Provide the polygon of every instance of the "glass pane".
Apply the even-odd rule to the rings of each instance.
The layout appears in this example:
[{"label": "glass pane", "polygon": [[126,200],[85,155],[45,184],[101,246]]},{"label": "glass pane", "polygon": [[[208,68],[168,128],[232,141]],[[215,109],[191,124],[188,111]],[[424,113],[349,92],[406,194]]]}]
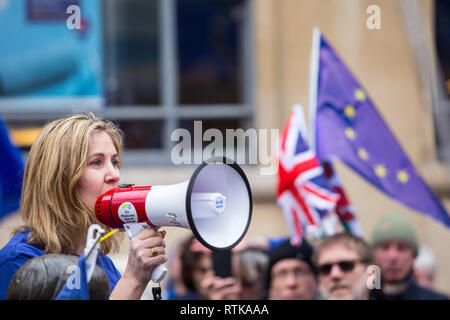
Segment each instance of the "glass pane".
[{"label": "glass pane", "polygon": [[103,2],[104,40],[105,97],[107,105],[159,105],[159,75],[158,54],[159,50],[158,33],[157,0],[109,0]]},{"label": "glass pane", "polygon": [[[113,121],[124,131],[125,144],[125,148],[130,149],[162,149],[163,145],[163,120],[117,120]],[[50,120],[46,121],[45,120],[27,121],[25,122],[8,120],[6,123],[10,132],[11,137],[15,144],[23,150],[28,151],[41,130]]]},{"label": "glass pane", "polygon": [[[191,156],[194,160],[194,151],[195,141],[202,141],[202,151],[209,145],[211,150],[219,143],[215,141],[216,137],[216,133],[211,133],[214,136],[210,139],[205,136],[205,132],[209,129],[216,129],[220,131],[222,142],[222,154],[225,155],[242,164],[244,158],[246,163],[248,163],[248,151],[257,144],[256,130],[252,129],[247,131],[247,124],[245,119],[208,119],[204,120],[200,119],[183,119],[178,122],[179,128],[183,128],[189,131],[191,138]],[[254,133],[252,142],[248,136],[244,137],[244,133]],[[231,150],[227,150],[227,143],[232,146]],[[196,131],[201,131],[201,136],[196,136]],[[227,137],[227,129],[232,129],[229,133],[229,137]],[[214,151],[207,155],[215,156]],[[242,129],[240,133],[236,134],[238,129]],[[227,151],[231,151],[235,154],[231,154]]]},{"label": "glass pane", "polygon": [[242,103],[242,85],[243,71],[241,47],[243,33],[242,28],[245,8],[243,0],[178,0],[177,5],[177,39],[179,66],[179,100],[181,104]]},{"label": "glass pane", "polygon": [[115,121],[118,125],[123,131],[125,136],[125,148],[130,149],[163,149],[163,128],[164,128],[162,120],[122,120],[120,121]]},{"label": "glass pane", "polygon": [[[0,1],[0,69],[0,106],[15,110],[14,106],[26,106],[40,111],[42,105],[61,108],[60,103],[69,104],[81,96],[91,106],[100,107],[102,102],[103,83],[101,63],[102,49],[101,6],[99,1],[74,1],[60,0],[48,1],[30,0],[26,1]],[[79,10],[69,16],[66,11],[69,3]],[[78,19],[70,17],[76,17],[78,12]]]},{"label": "glass pane", "polygon": [[436,40],[437,54],[439,59],[440,65],[444,79],[447,92],[450,98],[450,2],[447,0],[436,0],[436,6],[435,10],[436,18]]}]

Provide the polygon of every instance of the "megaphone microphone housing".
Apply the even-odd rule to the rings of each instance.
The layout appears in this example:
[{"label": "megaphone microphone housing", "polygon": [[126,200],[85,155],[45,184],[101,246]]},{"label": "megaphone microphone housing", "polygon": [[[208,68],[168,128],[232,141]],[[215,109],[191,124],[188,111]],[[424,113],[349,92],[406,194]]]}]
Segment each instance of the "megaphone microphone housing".
[{"label": "megaphone microphone housing", "polygon": [[[233,161],[224,157],[217,157],[203,162],[194,172],[189,180],[178,184],[161,186],[145,186],[123,185],[108,191],[97,199],[95,210],[97,218],[103,223],[113,228],[125,229],[130,238],[149,227],[158,228],[162,226],[172,226],[190,229],[201,243],[211,250],[229,250],[238,244],[246,234],[251,220],[252,212],[252,195],[248,181],[242,169]],[[152,277],[153,282],[160,282],[167,272],[160,271],[159,276]]]}]

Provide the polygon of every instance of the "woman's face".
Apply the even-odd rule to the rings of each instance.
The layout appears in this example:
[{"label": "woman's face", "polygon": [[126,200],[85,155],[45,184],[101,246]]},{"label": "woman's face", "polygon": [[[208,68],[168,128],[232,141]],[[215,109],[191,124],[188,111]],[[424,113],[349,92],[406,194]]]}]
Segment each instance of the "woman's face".
[{"label": "woman's face", "polygon": [[88,205],[93,210],[98,197],[110,189],[118,186],[120,178],[119,163],[119,158],[114,145],[109,135],[104,131],[97,131],[92,133],[87,159],[87,163],[86,168],[82,175],[78,184],[78,190],[82,198]]}]

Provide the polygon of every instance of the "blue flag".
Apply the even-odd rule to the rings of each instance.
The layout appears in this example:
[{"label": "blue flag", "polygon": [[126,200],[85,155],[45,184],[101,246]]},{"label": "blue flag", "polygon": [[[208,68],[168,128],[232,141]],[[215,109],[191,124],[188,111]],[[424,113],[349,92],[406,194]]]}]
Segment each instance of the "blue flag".
[{"label": "blue flag", "polygon": [[56,300],[89,300],[90,298],[87,278],[86,263],[85,255],[83,253],[79,258],[77,266],[72,270],[72,273],[67,280],[65,285],[55,299]]},{"label": "blue flag", "polygon": [[22,184],[22,180],[24,168],[24,163],[19,149],[11,143],[7,129],[2,119],[0,119],[0,148],[1,152],[0,163],[0,219],[19,208]]},{"label": "blue flag", "polygon": [[313,124],[313,133],[317,157],[322,161],[334,155],[376,187],[392,198],[413,209],[433,218],[446,226],[450,228],[450,217],[436,196],[421,178],[385,122],[377,111],[367,92],[358,82],[337,54],[319,32],[315,31],[315,46],[312,56],[318,58],[312,66],[312,73],[318,75],[312,80],[311,101],[312,113],[316,115]]}]

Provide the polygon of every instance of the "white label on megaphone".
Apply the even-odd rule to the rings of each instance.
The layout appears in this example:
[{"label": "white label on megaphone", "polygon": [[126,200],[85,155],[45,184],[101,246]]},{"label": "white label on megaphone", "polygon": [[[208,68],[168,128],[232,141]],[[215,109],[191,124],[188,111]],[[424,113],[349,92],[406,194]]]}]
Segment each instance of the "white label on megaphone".
[{"label": "white label on megaphone", "polygon": [[138,221],[137,213],[132,203],[128,202],[124,202],[119,206],[118,213],[119,218],[125,223],[137,223]]},{"label": "white label on megaphone", "polygon": [[220,193],[216,193],[212,192],[208,193],[200,193],[196,192],[191,194],[191,200],[197,202],[202,202],[209,208],[209,212],[210,212],[216,215],[222,213],[225,209],[225,205],[226,197]]},{"label": "white label on megaphone", "polygon": [[168,212],[167,215],[169,223],[173,226],[182,227],[184,226],[177,220],[177,216],[176,214],[172,212]]}]

